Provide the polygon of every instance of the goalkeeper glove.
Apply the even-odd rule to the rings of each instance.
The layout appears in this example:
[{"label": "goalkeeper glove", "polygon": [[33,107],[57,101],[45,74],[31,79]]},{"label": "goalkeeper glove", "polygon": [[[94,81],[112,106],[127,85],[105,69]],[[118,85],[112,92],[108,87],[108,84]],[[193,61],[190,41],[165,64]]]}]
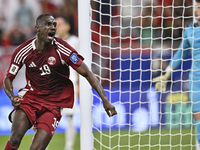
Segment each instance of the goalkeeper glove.
[{"label": "goalkeeper glove", "polygon": [[171,77],[171,73],[173,70],[174,69],[170,66],[169,65],[166,69],[166,73],[165,74],[160,76],[153,79],[153,82],[155,82],[155,90],[157,90],[159,92],[165,92],[166,90],[167,83],[169,78]]}]

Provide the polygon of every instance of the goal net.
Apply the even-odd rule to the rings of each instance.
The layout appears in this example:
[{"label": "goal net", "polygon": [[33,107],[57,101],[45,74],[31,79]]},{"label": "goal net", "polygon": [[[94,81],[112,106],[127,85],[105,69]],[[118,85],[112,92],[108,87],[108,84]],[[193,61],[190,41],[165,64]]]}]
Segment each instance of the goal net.
[{"label": "goal net", "polygon": [[185,26],[193,22],[193,0],[100,0],[91,0],[91,34],[92,70],[101,82],[109,99],[115,106],[118,114],[110,119],[105,112],[100,99],[97,93],[93,90],[93,104],[92,109],[93,113],[93,127],[94,149],[99,150],[130,150],[134,149],[141,150],[189,150],[196,149],[196,139],[194,121],[191,110],[191,103],[189,98],[188,79],[191,63],[190,53],[183,61],[181,65],[176,70],[167,86],[167,91],[163,93],[156,92],[153,84],[152,79],[164,73],[166,68],[180,44]]}]

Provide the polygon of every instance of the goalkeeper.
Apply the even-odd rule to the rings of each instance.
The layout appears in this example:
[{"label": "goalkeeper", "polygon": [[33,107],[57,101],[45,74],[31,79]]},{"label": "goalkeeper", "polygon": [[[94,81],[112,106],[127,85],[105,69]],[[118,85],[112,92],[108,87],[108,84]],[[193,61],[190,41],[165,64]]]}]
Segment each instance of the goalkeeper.
[{"label": "goalkeeper", "polygon": [[192,102],[192,110],[196,123],[196,132],[198,143],[200,144],[200,93],[200,0],[196,0],[196,4],[194,12],[195,12],[195,18],[197,21],[196,23],[192,23],[187,26],[184,31],[182,40],[178,50],[177,51],[166,69],[166,73],[165,74],[160,76],[153,79],[153,82],[155,82],[155,89],[160,92],[165,92],[166,90],[166,85],[168,80],[171,76],[173,70],[177,68],[190,51],[191,51],[192,60],[193,60],[190,73],[189,76],[189,82],[190,98]]}]

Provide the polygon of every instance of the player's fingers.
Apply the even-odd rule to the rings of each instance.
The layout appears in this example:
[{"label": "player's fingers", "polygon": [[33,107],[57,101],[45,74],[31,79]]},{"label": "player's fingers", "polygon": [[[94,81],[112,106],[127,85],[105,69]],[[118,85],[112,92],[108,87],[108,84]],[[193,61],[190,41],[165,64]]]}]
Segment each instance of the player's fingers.
[{"label": "player's fingers", "polygon": [[164,82],[156,82],[155,86],[155,90],[159,92],[166,92],[166,84],[168,83]]},{"label": "player's fingers", "polygon": [[12,105],[15,107],[19,107],[20,105],[20,101],[24,100],[23,99],[18,97],[14,97],[12,100]]},{"label": "player's fingers", "polygon": [[110,118],[111,114],[110,110],[106,110],[107,115],[108,115]]},{"label": "player's fingers", "polygon": [[152,82],[157,82],[161,80],[161,79],[160,75],[159,77],[153,78]]},{"label": "player's fingers", "polygon": [[161,92],[165,92],[166,90],[166,83],[162,82],[157,82],[157,84],[155,86],[156,91]]},{"label": "player's fingers", "polygon": [[166,92],[166,83],[163,83],[162,86],[162,92]]},{"label": "player's fingers", "polygon": [[18,98],[17,97],[14,101],[17,103],[18,103],[24,99]]},{"label": "player's fingers", "polygon": [[117,114],[117,112],[114,107],[111,111],[111,116],[113,116]]},{"label": "player's fingers", "polygon": [[14,101],[18,101],[18,102],[22,100],[23,100],[23,99],[19,97],[16,97],[12,100]]},{"label": "player's fingers", "polygon": [[15,107],[19,107],[20,105],[20,103],[18,102],[12,101],[12,105]]},{"label": "player's fingers", "polygon": [[117,110],[116,112],[115,108],[116,107],[109,109],[106,110],[107,114],[109,117],[113,116],[117,114]]},{"label": "player's fingers", "polygon": [[155,85],[155,89],[156,91],[160,91],[160,88],[161,84],[160,86],[161,82],[157,82]]}]

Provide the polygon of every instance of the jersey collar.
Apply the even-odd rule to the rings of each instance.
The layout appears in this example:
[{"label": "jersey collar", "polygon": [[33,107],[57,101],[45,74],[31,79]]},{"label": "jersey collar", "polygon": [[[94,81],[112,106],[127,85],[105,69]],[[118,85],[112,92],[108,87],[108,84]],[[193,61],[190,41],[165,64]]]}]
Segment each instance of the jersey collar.
[{"label": "jersey collar", "polygon": [[36,38],[32,41],[32,46],[34,51],[36,49],[35,42],[37,38]]},{"label": "jersey collar", "polygon": [[[35,42],[37,38],[36,38],[32,41],[32,46],[34,51],[36,49]],[[56,39],[52,40],[52,44],[51,42],[52,46],[53,44],[55,40]]]}]

